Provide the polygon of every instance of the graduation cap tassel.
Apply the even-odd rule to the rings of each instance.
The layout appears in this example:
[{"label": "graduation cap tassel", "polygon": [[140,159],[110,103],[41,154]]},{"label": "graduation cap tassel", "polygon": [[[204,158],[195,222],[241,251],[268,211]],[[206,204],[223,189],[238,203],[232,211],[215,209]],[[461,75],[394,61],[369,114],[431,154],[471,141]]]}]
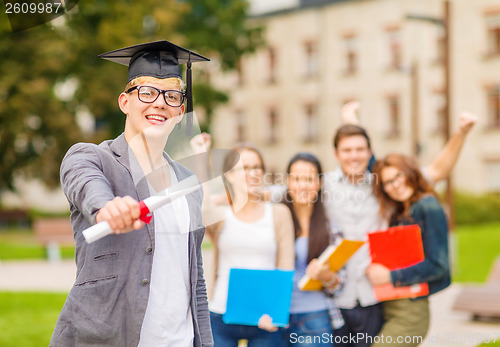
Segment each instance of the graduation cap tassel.
[{"label": "graduation cap tassel", "polygon": [[186,78],[187,82],[186,91],[187,105],[186,110],[187,114],[186,125],[186,136],[189,137],[191,136],[193,121],[193,106],[192,83],[191,56],[190,52],[187,63]]}]

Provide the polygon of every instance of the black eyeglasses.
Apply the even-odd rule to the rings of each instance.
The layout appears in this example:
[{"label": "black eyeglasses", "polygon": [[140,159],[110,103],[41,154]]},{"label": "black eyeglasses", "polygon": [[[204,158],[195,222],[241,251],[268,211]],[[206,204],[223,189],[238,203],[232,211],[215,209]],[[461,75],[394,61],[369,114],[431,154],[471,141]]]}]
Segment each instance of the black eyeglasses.
[{"label": "black eyeglasses", "polygon": [[382,182],[382,187],[383,185],[384,189],[392,189],[395,183],[397,182],[400,184],[401,184],[405,176],[405,174],[401,171],[399,171],[393,178],[388,180],[384,182]]},{"label": "black eyeglasses", "polygon": [[151,86],[136,86],[127,90],[126,93],[129,93],[137,89],[138,91],[138,97],[141,102],[148,103],[152,103],[156,101],[160,94],[163,94],[164,99],[167,105],[174,107],[179,107],[183,104],[185,97],[185,93],[175,90],[161,90]]}]

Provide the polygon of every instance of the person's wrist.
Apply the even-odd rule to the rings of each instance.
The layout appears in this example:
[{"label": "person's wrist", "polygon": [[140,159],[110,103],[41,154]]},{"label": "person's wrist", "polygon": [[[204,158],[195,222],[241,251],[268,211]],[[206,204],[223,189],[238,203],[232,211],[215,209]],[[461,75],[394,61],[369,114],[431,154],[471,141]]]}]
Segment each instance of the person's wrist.
[{"label": "person's wrist", "polygon": [[337,283],[337,276],[333,273],[331,273],[331,278],[327,281],[322,281],[322,285],[326,288],[327,288],[331,287]]},{"label": "person's wrist", "polygon": [[470,128],[464,127],[459,127],[458,131],[457,129],[457,134],[460,136],[466,136],[470,130]]}]

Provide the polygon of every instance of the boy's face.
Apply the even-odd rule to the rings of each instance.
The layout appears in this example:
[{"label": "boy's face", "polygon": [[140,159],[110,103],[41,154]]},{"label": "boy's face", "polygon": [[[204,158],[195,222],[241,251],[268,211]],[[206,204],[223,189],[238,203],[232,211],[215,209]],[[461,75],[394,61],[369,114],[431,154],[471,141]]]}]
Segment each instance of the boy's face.
[{"label": "boy's face", "polygon": [[[184,104],[179,107],[172,107],[167,104],[162,93],[153,103],[146,103],[139,100],[138,95],[138,90],[136,89],[128,93],[122,93],[119,97],[119,104],[120,108],[127,116],[125,127],[125,136],[130,139],[142,132],[146,132],[149,136],[165,138],[169,135],[177,123],[181,122],[184,111]],[[171,81],[157,81],[153,82],[146,82],[139,85],[144,86],[149,86],[154,87],[160,90],[179,90],[178,85]]]},{"label": "boy's face", "polygon": [[368,143],[365,137],[361,135],[355,135],[351,136],[345,137],[339,141],[335,154],[340,164],[342,170],[345,175],[352,176],[362,175],[367,170],[372,153],[368,146]]}]

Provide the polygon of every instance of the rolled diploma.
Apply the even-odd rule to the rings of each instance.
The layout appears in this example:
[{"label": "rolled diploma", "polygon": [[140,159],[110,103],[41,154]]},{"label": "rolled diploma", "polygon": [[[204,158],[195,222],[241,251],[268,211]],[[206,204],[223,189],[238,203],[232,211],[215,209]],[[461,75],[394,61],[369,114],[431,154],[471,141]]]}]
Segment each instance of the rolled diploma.
[{"label": "rolled diploma", "polygon": [[[189,178],[178,183],[179,186],[176,185],[171,188],[176,188],[171,194],[167,188],[164,195],[155,195],[141,201],[141,214],[139,219],[144,220],[148,214],[152,213],[154,210],[175,199],[188,194],[200,188],[198,181],[194,181],[196,185],[181,190],[176,190],[179,188],[186,186],[186,183],[194,182],[190,175]],[[91,243],[114,232],[106,221],[102,221],[88,228],[82,232],[87,243]],[[149,220],[145,220],[147,224]]]}]

